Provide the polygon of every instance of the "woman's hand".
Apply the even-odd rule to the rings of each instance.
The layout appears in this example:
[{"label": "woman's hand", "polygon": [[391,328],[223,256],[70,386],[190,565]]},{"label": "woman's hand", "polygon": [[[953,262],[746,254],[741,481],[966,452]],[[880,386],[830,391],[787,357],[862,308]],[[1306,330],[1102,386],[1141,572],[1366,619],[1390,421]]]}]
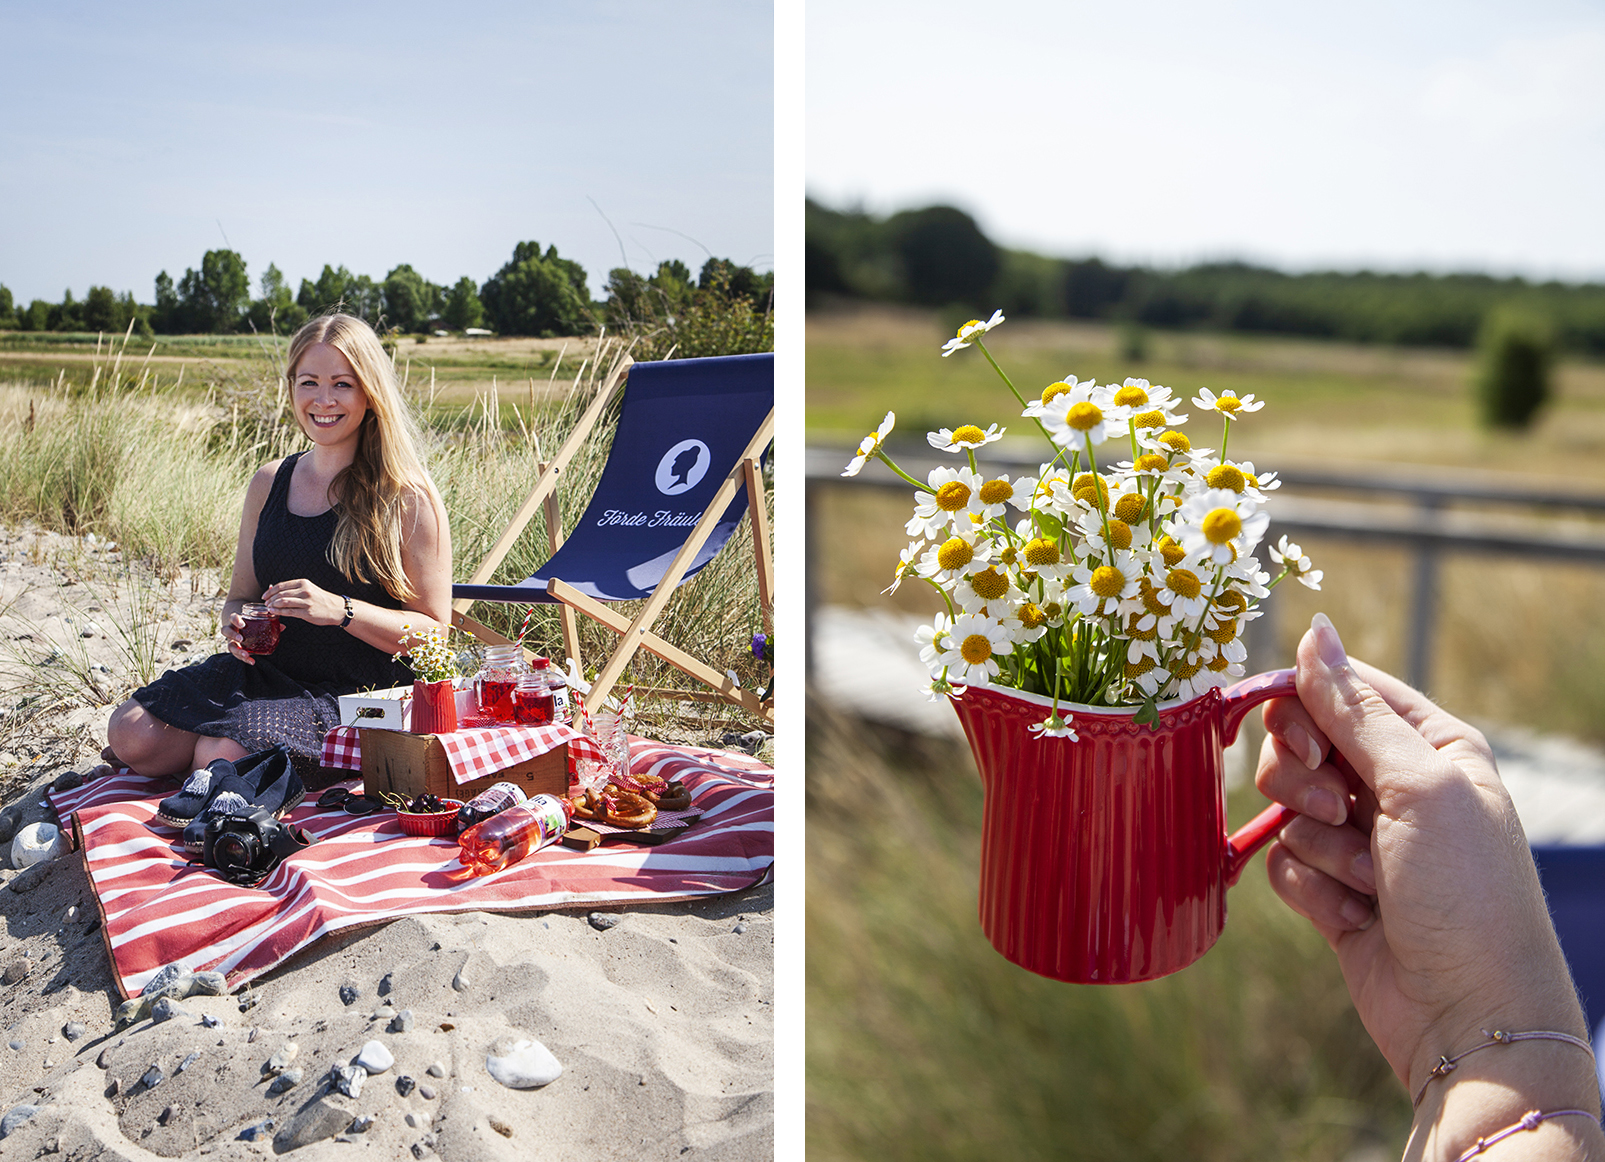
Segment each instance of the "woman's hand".
[{"label": "woman's hand", "polygon": [[239,611],[228,614],[222,635],[229,653],[247,664],[255,665],[255,660],[253,655],[244,650],[242,643],[245,620]]},{"label": "woman's hand", "polygon": [[295,579],[277,583],[268,587],[260,600],[282,617],[293,617],[317,625],[339,625],[346,617],[345,598],[318,587],[306,579]]},{"label": "woman's hand", "polygon": [[1267,872],[1278,895],[1310,920],[1335,949],[1359,1016],[1412,1095],[1422,1088],[1435,1061],[1486,1039],[1480,1030],[1555,1030],[1588,1037],[1521,827],[1483,736],[1398,680],[1347,657],[1332,623],[1319,614],[1298,649],[1297,698],[1273,701],[1264,711],[1268,732],[1256,780],[1265,795],[1305,813],[1286,827],[1267,855]]}]

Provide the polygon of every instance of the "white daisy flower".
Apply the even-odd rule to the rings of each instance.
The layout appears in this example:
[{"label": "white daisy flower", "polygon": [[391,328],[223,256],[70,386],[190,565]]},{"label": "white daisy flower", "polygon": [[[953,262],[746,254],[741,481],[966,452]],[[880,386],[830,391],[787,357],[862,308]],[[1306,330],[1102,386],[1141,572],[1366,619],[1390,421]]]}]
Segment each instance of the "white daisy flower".
[{"label": "white daisy flower", "polygon": [[1057,580],[1069,575],[1074,565],[1074,561],[1065,557],[1056,539],[1032,535],[1027,528],[1021,535],[1030,538],[1017,551],[1016,568],[1042,579]]},{"label": "white daisy flower", "polygon": [[1005,320],[1001,310],[995,310],[991,318],[984,323],[978,320],[971,320],[960,327],[955,338],[948,340],[942,348],[942,354],[945,358],[958,350],[966,348]]},{"label": "white daisy flower", "polygon": [[1179,405],[1180,401],[1175,396],[1171,388],[1163,385],[1152,385],[1144,378],[1127,377],[1121,386],[1114,389],[1114,402],[1118,405],[1140,410],[1151,407],[1172,408]]},{"label": "white daisy flower", "polygon": [[1064,380],[1054,382],[1044,388],[1039,398],[1027,405],[1021,414],[1026,417],[1041,418],[1052,401],[1059,396],[1069,393],[1078,386],[1090,389],[1097,387],[1094,381],[1081,381],[1074,375],[1067,375]]},{"label": "white daisy flower", "polygon": [[1319,591],[1324,571],[1313,569],[1310,557],[1304,554],[1300,544],[1289,542],[1285,534],[1280,537],[1278,544],[1268,549],[1269,555],[1275,563],[1283,567],[1285,571],[1293,574],[1300,583],[1313,590]]},{"label": "white daisy flower", "polygon": [[1164,573],[1163,581],[1154,583],[1155,597],[1172,615],[1190,621],[1205,612],[1209,603],[1209,583],[1206,576],[1202,576],[1193,568],[1186,567],[1193,562],[1184,562]]},{"label": "white daisy flower", "polygon": [[988,568],[992,559],[993,544],[990,538],[978,536],[973,530],[968,532],[957,532],[939,544],[932,545],[922,556],[916,568],[919,574],[950,587],[961,578]]},{"label": "white daisy flower", "polygon": [[1091,562],[1075,565],[1072,576],[1076,584],[1068,589],[1065,596],[1085,616],[1113,613],[1122,601],[1138,596],[1142,570],[1130,552],[1116,552],[1107,563],[1099,564]]},{"label": "white daisy flower", "polygon": [[1057,395],[1045,407],[1040,421],[1056,445],[1078,451],[1087,451],[1090,446],[1100,444],[1109,439],[1125,436],[1129,431],[1129,409],[1118,407],[1113,403],[1111,390],[1087,383],[1077,385],[1067,392]]},{"label": "white daisy flower", "polygon": [[955,621],[947,638],[948,648],[938,657],[953,679],[967,685],[986,684],[1001,671],[996,655],[1011,653],[1015,644],[1002,622],[972,614],[963,614]]},{"label": "white daisy flower", "polygon": [[918,556],[925,543],[922,539],[911,542],[900,554],[899,561],[894,570],[894,577],[890,586],[882,591],[883,594],[891,594],[896,592],[905,578],[915,571]]},{"label": "white daisy flower", "polygon": [[937,676],[927,685],[920,687],[930,701],[935,702],[944,701],[950,697],[961,697],[966,691],[966,686],[953,684],[946,676]]},{"label": "white daisy flower", "polygon": [[1190,553],[1196,553],[1217,565],[1225,565],[1252,552],[1269,524],[1269,517],[1252,498],[1226,489],[1212,488],[1187,498],[1180,510],[1170,534]]},{"label": "white daisy flower", "polygon": [[854,458],[840,474],[844,477],[851,477],[859,474],[869,459],[878,455],[886,437],[893,430],[895,423],[895,414],[889,410],[882,422],[875,431],[863,439]]},{"label": "white daisy flower", "polygon": [[993,615],[1000,617],[1026,596],[1014,582],[1007,569],[990,565],[958,580],[952,591],[954,597],[966,612],[984,612],[990,607],[997,612]]},{"label": "white daisy flower", "polygon": [[1028,600],[1016,602],[1004,620],[1013,638],[1018,642],[1035,642],[1045,634],[1054,622],[1043,606]]},{"label": "white daisy flower", "polygon": [[931,432],[927,434],[928,443],[934,448],[946,452],[955,452],[979,448],[1001,439],[1007,429],[1001,429],[994,423],[984,432],[976,425],[962,425],[955,429],[944,428],[937,432]]},{"label": "white daisy flower", "polygon": [[1027,729],[1041,739],[1056,738],[1064,738],[1075,742],[1080,737],[1070,724],[1069,716],[1062,716],[1057,713],[1052,713],[1044,721],[1032,724]]},{"label": "white daisy flower", "polygon": [[966,466],[955,468],[939,467],[932,470],[928,477],[929,492],[917,490],[914,514],[904,528],[910,537],[940,539],[948,529],[967,530],[973,527],[972,515],[979,517],[983,508],[979,497],[982,481],[979,475]]},{"label": "white daisy flower", "polygon": [[1011,505],[1018,510],[1025,510],[1030,507],[1032,494],[1037,481],[1030,477],[1020,477],[1011,483],[1006,475],[998,478],[984,481],[978,491],[980,514],[984,520],[989,521],[1002,517]]},{"label": "white daisy flower", "polygon": [[920,659],[933,674],[937,674],[941,669],[941,665],[936,660],[939,654],[947,648],[947,639],[951,630],[952,619],[944,612],[936,614],[933,623],[921,625],[915,632],[915,641],[920,647]]},{"label": "white daisy flower", "polygon": [[1232,390],[1227,390],[1217,397],[1209,388],[1200,388],[1199,395],[1193,398],[1192,403],[1196,406],[1221,412],[1229,418],[1236,418],[1242,414],[1260,410],[1264,405],[1264,401],[1256,402],[1253,393],[1239,398]]}]

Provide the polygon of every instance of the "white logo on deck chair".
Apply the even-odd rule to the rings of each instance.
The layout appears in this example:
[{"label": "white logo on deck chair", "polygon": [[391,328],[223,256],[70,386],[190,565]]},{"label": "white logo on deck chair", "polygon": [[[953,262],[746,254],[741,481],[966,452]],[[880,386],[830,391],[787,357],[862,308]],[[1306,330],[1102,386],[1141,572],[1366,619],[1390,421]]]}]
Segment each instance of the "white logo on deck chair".
[{"label": "white logo on deck chair", "polygon": [[695,487],[705,475],[711,463],[711,452],[705,443],[694,438],[680,441],[668,450],[661,459],[655,473],[655,485],[662,494],[671,496],[685,492]]}]

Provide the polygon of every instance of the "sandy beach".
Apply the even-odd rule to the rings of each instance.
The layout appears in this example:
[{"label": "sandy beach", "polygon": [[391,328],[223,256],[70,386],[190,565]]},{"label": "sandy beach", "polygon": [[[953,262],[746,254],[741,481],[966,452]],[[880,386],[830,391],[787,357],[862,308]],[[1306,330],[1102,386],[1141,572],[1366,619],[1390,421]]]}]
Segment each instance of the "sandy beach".
[{"label": "sandy beach", "polygon": [[[90,884],[77,852],[19,872],[10,866],[8,841],[0,877],[0,1118],[0,1158],[128,1159],[261,1157],[291,1151],[302,1157],[446,1158],[768,1158],[774,1154],[773,883],[701,900],[592,911],[412,916],[316,943],[233,995],[197,995],[178,1000],[175,1013],[115,1028],[120,1003]],[[158,651],[161,669],[212,651],[218,579],[183,575],[145,590],[120,583],[116,548],[75,538],[12,529],[0,534],[0,809],[18,826],[51,817],[43,796],[53,782],[97,765],[110,700],[120,697],[141,649]],[[486,1060],[538,1058],[524,1041],[546,1047],[562,1074],[539,1088],[510,1088],[489,1073]],[[360,1056],[375,1069],[352,1097],[334,1090],[334,1072]]]}]

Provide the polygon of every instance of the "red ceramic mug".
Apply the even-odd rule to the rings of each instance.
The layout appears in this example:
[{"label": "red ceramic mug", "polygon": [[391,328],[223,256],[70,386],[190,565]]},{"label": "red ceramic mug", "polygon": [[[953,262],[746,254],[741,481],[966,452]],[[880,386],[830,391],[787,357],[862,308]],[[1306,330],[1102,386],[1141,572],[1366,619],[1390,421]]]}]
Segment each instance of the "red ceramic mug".
[{"label": "red ceramic mug", "polygon": [[1134,711],[1068,706],[1079,740],[1037,738],[1027,727],[1044,719],[1051,699],[997,687],[972,687],[953,701],[977,761],[985,789],[979,908],[982,928],[998,952],[1025,969],[1059,980],[1080,983],[1123,983],[1153,979],[1188,967],[1213,945],[1225,925],[1227,891],[1247,863],[1297,813],[1274,804],[1233,835],[1226,832],[1223,755],[1249,709],[1264,700],[1295,695],[1294,670],[1264,673],[1159,710],[1159,729],[1133,723]]}]

